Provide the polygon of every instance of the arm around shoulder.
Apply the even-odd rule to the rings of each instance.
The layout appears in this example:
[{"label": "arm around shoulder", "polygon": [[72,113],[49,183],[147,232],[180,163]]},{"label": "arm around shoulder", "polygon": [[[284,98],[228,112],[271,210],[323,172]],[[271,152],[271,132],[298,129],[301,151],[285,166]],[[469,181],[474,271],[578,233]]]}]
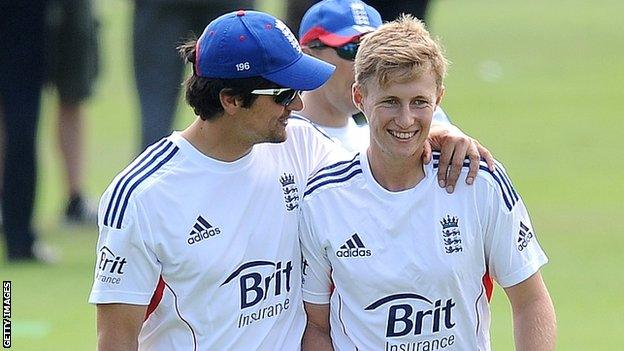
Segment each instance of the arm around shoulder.
[{"label": "arm around shoulder", "polygon": [[[436,122],[432,122],[429,133],[428,142],[433,150],[439,150],[440,152],[437,175],[440,186],[445,187],[449,193],[453,192],[466,158],[470,159],[469,171],[466,177],[466,183],[472,185],[480,167],[480,160],[482,157],[492,172],[495,168],[494,160],[488,149],[484,147],[475,139],[465,134],[458,128],[451,124]],[[429,162],[429,157],[426,153],[423,156],[425,164]]]},{"label": "arm around shoulder", "polygon": [[136,351],[138,348],[138,336],[144,320],[147,307],[148,306],[112,303],[114,304],[97,304],[97,329],[98,351]]},{"label": "arm around shoulder", "polygon": [[510,301],[512,307],[515,345],[517,351],[550,351],[555,350],[556,340],[556,320],[554,308],[552,301],[539,271],[523,282],[504,289]]},{"label": "arm around shoulder", "polygon": [[329,320],[330,306],[329,304],[315,304],[306,302],[304,304],[307,317],[307,323],[302,342],[302,351],[333,351],[332,341],[331,341]]}]

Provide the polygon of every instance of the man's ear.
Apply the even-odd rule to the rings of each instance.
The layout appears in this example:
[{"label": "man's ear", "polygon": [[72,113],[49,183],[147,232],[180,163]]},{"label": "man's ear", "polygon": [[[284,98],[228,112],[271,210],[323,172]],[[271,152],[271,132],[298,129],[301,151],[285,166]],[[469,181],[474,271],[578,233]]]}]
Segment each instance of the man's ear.
[{"label": "man's ear", "polygon": [[352,97],[354,105],[363,113],[364,113],[363,108],[363,101],[362,88],[356,83],[355,82],[352,86]]},{"label": "man's ear", "polygon": [[219,94],[219,98],[222,106],[226,114],[231,115],[235,114],[241,106],[241,102],[239,98],[235,95],[234,95],[230,89],[222,89]]}]

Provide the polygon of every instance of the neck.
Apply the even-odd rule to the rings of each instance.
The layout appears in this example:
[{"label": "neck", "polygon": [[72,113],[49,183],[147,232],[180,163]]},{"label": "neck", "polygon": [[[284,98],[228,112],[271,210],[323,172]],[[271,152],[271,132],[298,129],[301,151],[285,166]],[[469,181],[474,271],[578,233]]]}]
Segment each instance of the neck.
[{"label": "neck", "polygon": [[304,109],[297,113],[309,119],[313,122],[321,126],[327,127],[338,128],[347,126],[348,120],[351,116],[349,113],[345,113],[337,108],[328,101],[321,89],[317,89],[317,90],[306,92],[302,98],[304,102]]},{"label": "neck", "polygon": [[198,150],[205,155],[218,160],[226,162],[231,162],[241,158],[251,151],[253,144],[242,141],[239,135],[236,135],[235,129],[225,123],[225,118],[222,116],[209,121],[205,121],[198,118],[180,134]]},{"label": "neck", "polygon": [[401,191],[413,188],[426,176],[423,168],[422,153],[417,153],[413,156],[408,158],[396,158],[369,147],[367,151],[368,160],[373,178],[386,190],[394,192]]}]

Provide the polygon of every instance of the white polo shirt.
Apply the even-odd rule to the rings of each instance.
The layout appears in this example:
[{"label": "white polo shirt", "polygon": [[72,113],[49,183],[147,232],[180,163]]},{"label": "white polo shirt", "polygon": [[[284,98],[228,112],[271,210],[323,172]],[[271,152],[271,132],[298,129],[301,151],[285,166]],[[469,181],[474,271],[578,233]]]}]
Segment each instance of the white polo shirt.
[{"label": "white polo shirt", "polygon": [[365,153],[322,170],[309,180],[302,203],[301,238],[303,255],[304,301],[319,304],[330,304],[331,337],[336,350],[489,350],[490,297],[492,288],[492,278],[505,288],[521,282],[533,275],[547,260],[538,243],[525,207],[500,163],[495,173],[489,173],[484,162],[472,187],[458,181],[454,194],[448,194],[436,184],[436,173],[439,154],[434,154],[434,162],[424,168],[426,176],[415,188],[392,193],[379,185],[372,177],[367,158]]},{"label": "white polo shirt", "polygon": [[300,251],[297,231],[299,204],[306,179],[322,166],[331,162],[336,146],[312,127],[310,123],[292,117],[287,128],[288,137],[285,143],[256,145],[249,154],[234,162],[222,162],[205,156],[177,133],[150,147],[114,179],[102,197],[99,210],[100,237],[98,241],[95,279],[89,301],[95,304],[118,303],[148,305],[148,312],[139,337],[139,350],[299,350],[305,321],[301,298]]}]

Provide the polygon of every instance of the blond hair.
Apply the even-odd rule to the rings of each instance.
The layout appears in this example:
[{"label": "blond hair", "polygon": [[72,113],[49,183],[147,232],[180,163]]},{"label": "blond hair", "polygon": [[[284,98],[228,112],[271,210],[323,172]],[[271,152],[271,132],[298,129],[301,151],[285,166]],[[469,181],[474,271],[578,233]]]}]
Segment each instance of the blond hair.
[{"label": "blond hair", "polygon": [[371,78],[375,78],[380,87],[385,88],[391,82],[402,83],[413,80],[431,68],[434,72],[438,91],[442,88],[448,62],[444,56],[440,44],[432,38],[421,21],[410,15],[403,15],[397,19],[384,24],[375,31],[363,37],[355,61],[355,81],[362,89]]}]

